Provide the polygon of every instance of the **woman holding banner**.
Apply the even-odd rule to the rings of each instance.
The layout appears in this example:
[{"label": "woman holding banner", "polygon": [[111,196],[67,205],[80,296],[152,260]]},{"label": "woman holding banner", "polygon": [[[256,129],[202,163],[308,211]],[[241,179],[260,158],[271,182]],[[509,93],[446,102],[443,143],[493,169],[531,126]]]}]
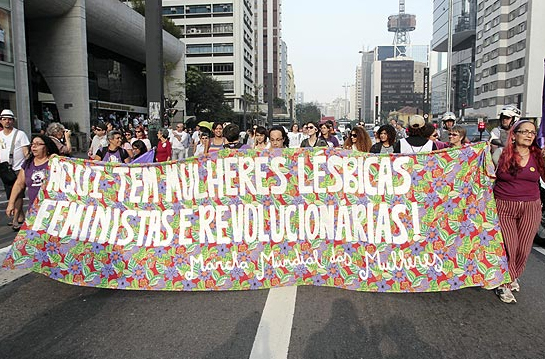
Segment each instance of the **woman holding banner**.
[{"label": "woman holding banner", "polygon": [[536,141],[536,127],[532,121],[523,120],[515,123],[510,130],[507,143],[500,157],[496,174],[497,178],[494,188],[494,192],[500,224],[508,259],[508,268],[512,283],[502,285],[496,289],[496,293],[503,302],[515,304],[516,300],[512,292],[521,290],[518,279],[524,271],[541,218],[540,177],[545,179],[545,162],[541,151]]},{"label": "woman holding banner", "polygon": [[[59,154],[59,149],[53,140],[48,136],[40,134],[34,137],[31,142],[29,157],[25,160],[22,166],[12,190],[6,210],[6,214],[10,217],[14,216],[15,210],[15,202],[19,195],[24,191],[25,187],[28,188],[28,192],[29,204],[32,205],[38,194],[43,182],[47,179],[49,157],[54,154]],[[17,232],[20,228],[14,220],[13,230]]]}]

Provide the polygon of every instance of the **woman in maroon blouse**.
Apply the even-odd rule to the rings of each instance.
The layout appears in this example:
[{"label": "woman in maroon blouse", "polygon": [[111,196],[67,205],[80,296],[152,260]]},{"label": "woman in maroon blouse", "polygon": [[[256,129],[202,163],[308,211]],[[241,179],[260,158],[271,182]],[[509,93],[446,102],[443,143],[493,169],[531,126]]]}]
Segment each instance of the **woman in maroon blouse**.
[{"label": "woman in maroon blouse", "polygon": [[512,292],[521,290],[518,279],[524,270],[541,219],[540,178],[545,178],[545,167],[543,155],[536,141],[537,132],[534,123],[530,121],[524,120],[516,123],[509,132],[507,144],[500,157],[496,174],[497,178],[494,188],[494,192],[501,229],[508,257],[508,267],[512,282],[497,288],[496,293],[504,303],[512,303],[517,302]]}]

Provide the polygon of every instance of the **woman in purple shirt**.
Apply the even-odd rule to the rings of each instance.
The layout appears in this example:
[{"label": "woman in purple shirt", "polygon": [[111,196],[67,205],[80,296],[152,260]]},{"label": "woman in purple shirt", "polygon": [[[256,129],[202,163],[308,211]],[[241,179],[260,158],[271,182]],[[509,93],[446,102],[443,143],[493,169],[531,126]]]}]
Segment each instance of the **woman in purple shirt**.
[{"label": "woman in purple shirt", "polygon": [[515,304],[516,300],[512,292],[521,290],[518,279],[524,270],[541,218],[541,205],[539,185],[540,177],[545,179],[545,167],[543,155],[536,141],[536,128],[532,121],[523,120],[515,123],[509,133],[508,142],[500,157],[496,174],[497,178],[494,188],[494,192],[501,229],[508,257],[508,268],[512,282],[497,288],[496,293],[503,302]]},{"label": "woman in purple shirt", "polygon": [[[6,214],[11,218],[14,214],[15,206],[15,201],[20,193],[26,188],[28,188],[29,203],[31,207],[37,196],[42,185],[46,179],[48,174],[48,163],[49,157],[53,154],[59,154],[59,149],[50,137],[43,135],[37,135],[31,140],[30,154],[23,164],[12,190],[6,210]],[[13,226],[14,231],[18,231],[21,226]]]}]

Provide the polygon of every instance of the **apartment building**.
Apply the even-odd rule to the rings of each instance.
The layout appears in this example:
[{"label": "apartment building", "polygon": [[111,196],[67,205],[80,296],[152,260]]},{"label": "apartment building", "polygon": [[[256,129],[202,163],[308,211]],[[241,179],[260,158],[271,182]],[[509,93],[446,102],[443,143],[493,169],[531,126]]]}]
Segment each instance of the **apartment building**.
[{"label": "apartment building", "polygon": [[[435,116],[439,116],[445,112],[452,111],[459,115],[463,112],[472,111],[474,100],[475,58],[475,45],[477,14],[477,0],[461,0],[453,2],[453,7],[451,12],[452,22],[451,26],[452,36],[452,52],[450,64],[451,68],[450,85],[446,85],[449,80],[447,62],[440,62],[436,73],[431,76],[431,95],[432,111]],[[432,51],[443,53],[446,59],[449,49],[449,0],[433,0],[433,33],[431,45]],[[450,88],[450,107],[447,103],[447,88]]]},{"label": "apartment building", "polygon": [[243,112],[244,94],[253,94],[255,87],[255,75],[254,71],[255,61],[254,4],[249,0],[218,0],[194,0],[190,1],[174,0],[163,0],[163,15],[172,19],[176,25],[181,27],[183,34],[181,39],[186,45],[186,56],[187,68],[192,66],[213,77],[223,85],[226,99],[235,112]]},{"label": "apartment building", "polygon": [[[281,0],[254,0],[254,7],[255,11],[254,20],[256,58],[255,74],[256,88],[258,92],[260,102],[265,102],[280,96],[281,76],[281,56],[282,52],[281,21],[282,12],[281,7]],[[269,75],[272,79],[269,85]]]},{"label": "apartment building", "polygon": [[545,0],[479,0],[477,7],[476,51],[475,72],[475,97],[474,108],[490,118],[496,118],[502,107],[507,104],[517,104],[521,110],[523,117],[541,117],[542,92],[544,76],[545,40],[545,25],[543,19],[545,12]]}]

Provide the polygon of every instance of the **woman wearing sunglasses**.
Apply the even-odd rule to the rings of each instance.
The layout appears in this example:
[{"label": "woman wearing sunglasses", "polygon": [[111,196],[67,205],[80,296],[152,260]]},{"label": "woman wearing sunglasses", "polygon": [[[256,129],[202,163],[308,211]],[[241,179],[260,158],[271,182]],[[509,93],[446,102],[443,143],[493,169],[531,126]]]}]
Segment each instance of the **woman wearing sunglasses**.
[{"label": "woman wearing sunglasses", "polygon": [[515,304],[516,300],[512,292],[521,290],[518,279],[523,273],[533,245],[533,241],[542,217],[540,193],[540,178],[545,180],[545,164],[541,149],[536,140],[537,131],[533,121],[523,120],[515,123],[509,131],[506,144],[500,156],[496,174],[496,181],[493,189],[500,225],[507,254],[508,269],[512,282],[508,284],[503,284],[496,289],[496,293],[502,302]]},{"label": "woman wearing sunglasses", "polygon": [[350,134],[346,140],[344,144],[344,148],[362,152],[369,152],[372,145],[372,141],[367,132],[363,127],[359,126],[355,126],[350,132]]},{"label": "woman wearing sunglasses", "polygon": [[328,143],[324,138],[320,136],[318,127],[316,123],[312,122],[308,122],[304,125],[306,125],[309,137],[305,139],[301,142],[301,148],[310,147],[328,147]]},{"label": "woman wearing sunglasses", "polygon": [[135,140],[137,139],[143,141],[146,145],[148,151],[152,148],[150,140],[147,137],[144,127],[141,125],[137,127],[135,131]]},{"label": "woman wearing sunglasses", "polygon": [[448,136],[449,138],[449,143],[450,147],[459,147],[467,143],[466,133],[466,129],[462,126],[456,125],[450,129]]}]

